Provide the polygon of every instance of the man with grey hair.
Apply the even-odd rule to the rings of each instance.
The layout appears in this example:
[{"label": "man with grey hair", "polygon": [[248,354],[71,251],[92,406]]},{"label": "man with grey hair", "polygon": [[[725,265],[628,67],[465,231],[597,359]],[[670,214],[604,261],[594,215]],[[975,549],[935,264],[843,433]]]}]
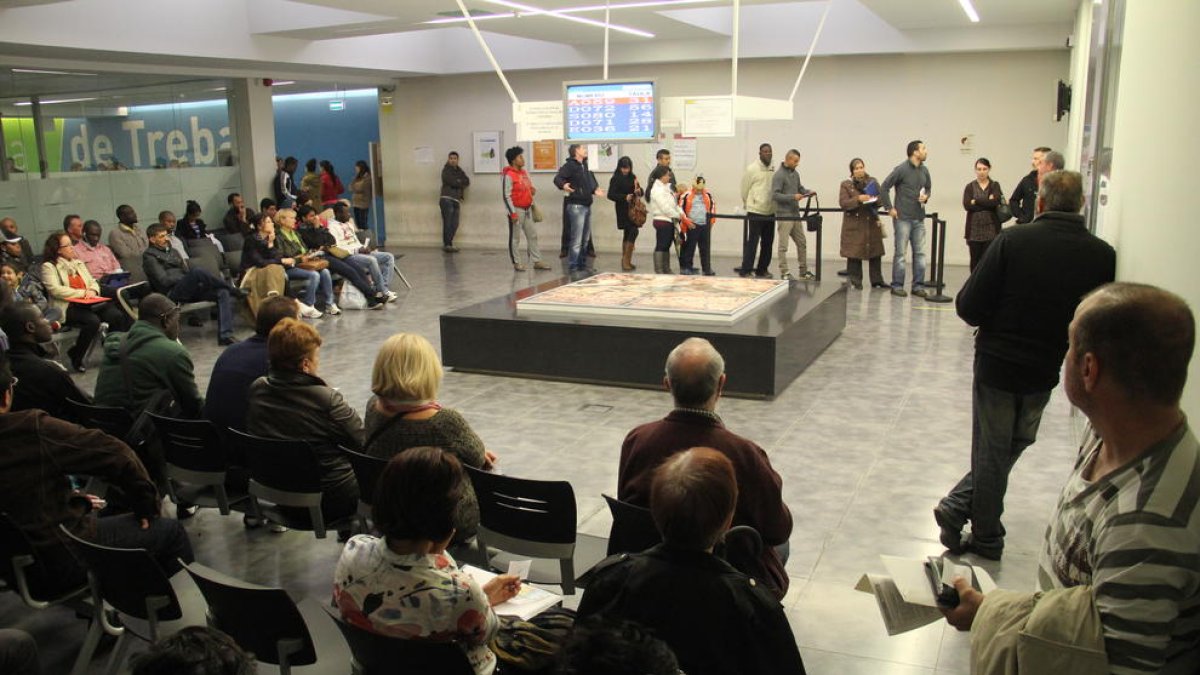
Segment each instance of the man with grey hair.
[{"label": "man with grey hair", "polygon": [[[1060,367],[1067,348],[1067,329],[1080,299],[1092,290],[1115,279],[1115,249],[1089,232],[1080,213],[1083,204],[1082,177],[1074,171],[1052,171],[1042,176],[1034,221],[1002,230],[956,297],[957,314],[977,330],[972,403],[973,426],[970,469],[934,510],[942,544],[955,553],[969,551],[997,561],[1003,553],[1005,530],[1000,521],[1009,473],[1024,449],[1035,442],[1042,413],[1058,381]],[[972,532],[964,538],[961,531],[970,520]]]},{"label": "man with grey hair", "polygon": [[754,562],[759,576],[780,598],[787,591],[788,580],[778,546],[786,544],[792,531],[792,516],[782,497],[782,479],[772,467],[764,450],[752,441],[733,433],[726,428],[716,410],[726,380],[723,358],[710,342],[701,338],[689,338],[672,350],[667,359],[664,384],[674,398],[674,409],[663,419],[638,426],[628,434],[621,448],[618,481],[618,500],[645,507],[649,505],[654,470],[672,455],[692,447],[711,447],[727,456],[734,466],[740,492],[732,525],[748,525],[758,530],[764,545],[761,554]]}]

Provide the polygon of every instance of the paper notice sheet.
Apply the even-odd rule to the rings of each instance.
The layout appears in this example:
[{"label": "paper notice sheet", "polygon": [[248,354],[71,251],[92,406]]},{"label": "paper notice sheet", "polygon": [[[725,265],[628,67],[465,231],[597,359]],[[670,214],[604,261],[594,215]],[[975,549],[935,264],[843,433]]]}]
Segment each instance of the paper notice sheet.
[{"label": "paper notice sheet", "polygon": [[[523,582],[517,595],[511,599],[493,607],[495,614],[516,616],[524,620],[528,620],[545,610],[560,603],[564,597]],[[469,565],[463,565],[461,569],[470,575],[482,586],[496,576],[494,573]],[[512,569],[520,563],[516,561],[509,569],[509,573],[518,574]],[[529,570],[525,570],[526,576]]]}]

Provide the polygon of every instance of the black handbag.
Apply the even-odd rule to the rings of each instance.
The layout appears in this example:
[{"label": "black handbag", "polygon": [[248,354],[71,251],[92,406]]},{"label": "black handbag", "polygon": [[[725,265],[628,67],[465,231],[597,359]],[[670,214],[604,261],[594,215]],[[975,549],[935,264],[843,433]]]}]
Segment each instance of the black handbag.
[{"label": "black handbag", "polygon": [[[810,232],[817,232],[821,229],[823,222],[823,216],[819,211],[820,207],[819,198],[814,192],[808,198],[806,202],[803,217],[806,223],[806,229]],[[810,212],[810,206],[816,197],[816,201],[815,208],[818,210]]]},{"label": "black handbag", "polygon": [[1013,218],[1013,214],[1010,206],[1006,198],[1001,193],[1000,202],[995,211],[998,220],[998,224],[1002,225]]}]

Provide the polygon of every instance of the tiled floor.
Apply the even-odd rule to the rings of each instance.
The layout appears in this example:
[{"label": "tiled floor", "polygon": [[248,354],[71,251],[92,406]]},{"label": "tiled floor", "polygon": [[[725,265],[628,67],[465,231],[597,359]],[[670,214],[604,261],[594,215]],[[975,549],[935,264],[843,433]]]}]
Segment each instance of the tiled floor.
[{"label": "tiled floor", "polygon": [[[918,556],[941,553],[930,509],[968,466],[972,331],[954,315],[953,305],[890,297],[886,291],[851,291],[847,330],[808,370],[774,401],[724,400],[718,409],[730,428],[764,446],[784,480],[784,494],[796,518],[788,569],[793,585],[784,603],[810,674],[869,674],[968,673],[968,638],[941,622],[897,637],[887,637],[872,597],[852,589],[862,572],[883,571],[878,554]],[[578,497],[581,532],[606,536],[610,522],[599,493],[615,491],[618,448],[632,426],[664,415],[671,405],[667,393],[448,372],[440,400],[462,411],[510,475],[571,481]],[[324,338],[320,373],[360,411],[366,401],[375,346],[394,331],[420,332],[438,345],[439,313],[551,278],[551,273],[513,273],[504,252],[469,250],[454,255],[419,248],[398,261],[415,288],[381,313],[355,312],[317,321]],[[339,547],[332,539],[319,541],[304,533],[245,532],[238,519],[206,511],[187,523],[201,562],[248,580],[284,586],[298,596],[326,597]],[[1039,437],[1012,475],[1005,519],[1009,534],[1004,562],[984,564],[1002,586],[1017,589],[1033,587],[1037,549],[1047,517],[1072,461],[1074,431],[1079,425],[1059,389],[1046,410]],[[14,606],[11,595],[0,598],[0,625],[21,625],[34,633],[46,652],[46,673],[65,672],[83,625],[64,610],[33,613]],[[213,322],[204,328],[184,328],[184,341],[194,355],[202,390],[217,350]],[[964,268],[948,268],[949,294],[954,294],[965,275]],[[829,260],[825,283],[841,283],[832,273],[841,264]],[[609,254],[598,260],[600,269],[611,269],[617,258]],[[612,407],[600,413],[581,410],[591,403]],[[736,261],[719,258],[716,268],[728,271]],[[80,379],[92,387],[95,369]]]}]

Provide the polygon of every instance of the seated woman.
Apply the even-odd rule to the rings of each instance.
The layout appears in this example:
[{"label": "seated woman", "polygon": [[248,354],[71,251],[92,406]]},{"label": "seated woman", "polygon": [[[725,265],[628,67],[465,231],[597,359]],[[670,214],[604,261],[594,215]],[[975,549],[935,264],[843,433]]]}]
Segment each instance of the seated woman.
[{"label": "seated woman", "polygon": [[86,266],[76,255],[70,236],[60,230],[50,235],[44,246],[41,279],[50,299],[50,307],[59,311],[65,318],[65,325],[79,327],[79,336],[67,353],[73,369],[78,372],[85,372],[84,359],[90,346],[100,331],[101,323],[107,323],[110,332],[125,332],[132,323],[129,317],[118,308],[115,302],[102,300],[100,287],[97,281],[93,279]]},{"label": "seated woman", "polygon": [[710,448],[693,448],[672,456],[656,470],[651,489],[650,508],[663,542],[643,553],[610,557],[598,565],[578,608],[579,620],[596,615],[639,622],[672,647],[682,669],[690,675],[744,674],[801,675],[805,672],[795,638],[782,607],[765,584],[755,582],[712,553],[732,523],[738,492],[733,466],[728,457]]},{"label": "seated woman", "polygon": [[380,475],[373,510],[373,522],[383,536],[357,535],[348,541],[335,569],[333,599],[345,621],[375,633],[405,639],[457,642],[479,675],[488,675],[496,669],[496,655],[486,647],[501,625],[492,607],[513,598],[521,588],[518,576],[498,575],[482,587],[468,574],[460,570],[446,549],[454,535],[454,514],[468,481],[457,458],[436,448],[414,448],[393,458]]},{"label": "seated woman", "polygon": [[[321,468],[322,513],[327,523],[350,516],[356,511],[359,490],[351,465],[335,446],[341,445],[351,449],[361,449],[364,427],[359,416],[336,389],[330,388],[317,374],[321,337],[315,328],[296,319],[284,318],[272,329],[268,337],[269,374],[256,380],[250,387],[245,428],[248,433],[267,438],[305,440],[319,442],[317,459]],[[279,509],[302,522],[309,517],[305,509]]]},{"label": "seated woman", "polygon": [[[442,407],[435,401],[443,375],[440,359],[428,340],[417,334],[399,333],[386,340],[377,354],[372,373],[372,391],[374,395],[367,405],[365,454],[388,459],[410,448],[422,446],[439,447],[456,456],[461,463],[477,468],[490,469],[499,458],[485,449],[482,441],[472,430],[460,413]],[[456,519],[456,543],[465,542],[475,535],[479,523],[479,507],[473,488],[468,481]]]},{"label": "seated woman", "polygon": [[207,224],[201,219],[202,210],[199,203],[193,200],[187,200],[184,217],[178,221],[173,234],[181,240],[208,238]]},{"label": "seated woman", "polygon": [[260,213],[252,214],[249,221],[250,233],[244,240],[240,274],[240,286],[248,291],[247,300],[251,313],[257,317],[259,305],[272,295],[282,295],[286,292],[287,279],[285,269],[285,265],[294,265],[294,259],[283,258],[275,245],[275,232],[273,223],[269,216]]}]

